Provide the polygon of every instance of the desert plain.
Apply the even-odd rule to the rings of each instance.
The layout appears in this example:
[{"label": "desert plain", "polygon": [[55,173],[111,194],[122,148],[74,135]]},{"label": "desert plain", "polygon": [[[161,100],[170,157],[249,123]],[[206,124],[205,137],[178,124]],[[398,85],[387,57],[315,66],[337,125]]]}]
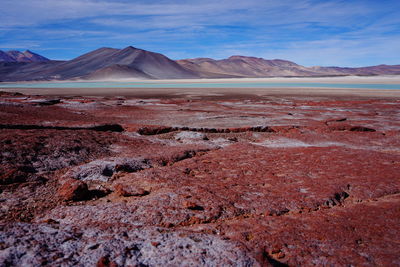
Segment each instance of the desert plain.
[{"label": "desert plain", "polygon": [[[0,99],[0,266],[322,266],[400,266],[400,90],[301,88],[201,88],[202,80],[198,80],[199,88],[184,89],[180,88],[22,88],[1,88]],[[363,82],[400,84],[398,77],[344,78],[334,80],[339,83]],[[330,82],[329,78],[313,78],[312,81]]]}]

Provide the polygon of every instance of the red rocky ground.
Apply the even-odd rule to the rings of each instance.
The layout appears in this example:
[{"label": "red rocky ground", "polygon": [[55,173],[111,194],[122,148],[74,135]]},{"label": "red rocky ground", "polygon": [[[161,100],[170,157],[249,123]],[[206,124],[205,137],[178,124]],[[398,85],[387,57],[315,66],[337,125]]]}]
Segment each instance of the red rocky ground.
[{"label": "red rocky ground", "polygon": [[0,266],[59,265],[97,266],[220,265],[252,266],[307,265],[400,266],[400,100],[358,97],[276,96],[239,96],[138,98],[132,97],[72,97],[53,98],[2,93],[0,97],[0,221]]}]

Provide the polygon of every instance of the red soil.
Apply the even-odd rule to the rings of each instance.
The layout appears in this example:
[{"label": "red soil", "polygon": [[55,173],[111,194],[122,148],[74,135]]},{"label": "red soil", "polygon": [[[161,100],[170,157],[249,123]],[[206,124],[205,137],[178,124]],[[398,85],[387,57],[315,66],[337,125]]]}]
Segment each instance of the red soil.
[{"label": "red soil", "polygon": [[[30,251],[37,240],[52,240],[40,226],[53,227],[62,236],[81,229],[87,233],[74,238],[77,245],[87,246],[91,241],[104,244],[93,248],[94,254],[86,252],[70,258],[65,255],[56,260],[51,252],[42,253],[31,251],[29,260],[42,258],[48,266],[64,262],[71,264],[95,262],[100,266],[139,264],[155,265],[172,263],[209,265],[326,265],[391,266],[400,264],[400,100],[394,99],[295,96],[247,98],[232,96],[198,99],[172,98],[139,99],[132,97],[66,97],[50,102],[43,97],[2,93],[0,100],[0,199],[1,203],[0,264],[20,265],[24,263],[15,253],[20,229],[29,229],[31,238],[20,247],[20,251]],[[121,237],[125,242],[136,241],[140,253],[103,242],[100,236],[111,232],[139,231],[137,237]],[[168,242],[180,243],[194,236],[200,240],[189,248],[172,248]],[[137,241],[141,234],[150,235],[155,240]],[[148,253],[153,250],[166,252],[158,257]],[[112,233],[107,242],[121,242]],[[200,247],[207,253],[195,254]],[[61,248],[56,248],[57,253],[67,253]],[[86,236],[92,232],[99,236]],[[214,255],[213,250],[222,252]]]}]

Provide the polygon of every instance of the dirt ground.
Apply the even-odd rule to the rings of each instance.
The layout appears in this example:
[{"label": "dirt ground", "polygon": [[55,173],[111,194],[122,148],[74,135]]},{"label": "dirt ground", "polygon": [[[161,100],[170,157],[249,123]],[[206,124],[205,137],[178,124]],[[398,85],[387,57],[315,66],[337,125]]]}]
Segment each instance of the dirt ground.
[{"label": "dirt ground", "polygon": [[160,266],[192,265],[207,266],[308,266],[312,265],[359,266],[400,266],[400,96],[369,91],[362,93],[284,92],[190,92],[182,93],[159,91],[131,94],[80,96],[78,91],[61,96],[55,94],[29,95],[4,91],[0,95],[0,266]]}]

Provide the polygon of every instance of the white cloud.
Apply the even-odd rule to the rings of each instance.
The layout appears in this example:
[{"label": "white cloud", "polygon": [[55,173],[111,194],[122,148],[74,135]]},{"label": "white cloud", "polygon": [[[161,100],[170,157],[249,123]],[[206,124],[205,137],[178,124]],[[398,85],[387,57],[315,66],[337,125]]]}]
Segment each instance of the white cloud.
[{"label": "white cloud", "polygon": [[13,49],[17,50],[23,48],[28,48],[32,49],[40,47],[40,42],[35,41],[21,40],[23,41],[7,42],[0,42],[0,47],[5,47],[8,49]]},{"label": "white cloud", "polygon": [[[157,3],[157,1],[147,2],[129,1],[131,2],[84,0],[65,0],[61,1],[49,0],[3,0],[1,13],[3,26],[10,25],[34,25],[68,19],[77,19],[108,16],[157,16],[160,24],[165,21],[170,23],[175,19],[179,22],[185,21],[190,24],[206,24],[204,25],[230,23],[242,21],[242,22],[269,25],[292,23],[297,23],[307,21],[319,23],[346,23],[353,15],[366,14],[373,11],[366,5],[357,4],[356,9],[351,3],[334,1],[324,2],[318,2],[306,0],[270,1],[257,1],[253,0],[243,1],[229,1],[225,0],[217,1],[164,1]],[[110,18],[105,18],[103,23],[110,22]],[[112,23],[117,23],[118,19],[112,19]],[[101,23],[101,18],[94,20]]]},{"label": "white cloud", "polygon": [[271,49],[261,44],[255,44],[251,43],[238,45],[233,45],[220,49],[217,53],[217,57],[228,57],[229,55],[236,54],[261,57],[269,59],[275,59],[277,58],[290,60],[302,65],[309,66],[319,65],[324,66],[345,66],[352,67],[365,66],[371,64],[367,62],[377,62],[373,64],[399,64],[400,36],[398,37],[387,37],[373,38],[358,40],[334,39],[330,39],[314,41],[302,41],[283,45],[279,48]]},{"label": "white cloud", "polygon": [[[275,0],[264,1],[256,0],[238,1],[226,0],[151,1],[71,0],[58,1],[54,0],[2,0],[0,12],[1,23],[0,28],[0,47],[6,47],[10,44],[19,45],[45,46],[51,46],[51,42],[58,42],[59,47],[67,39],[88,49],[110,44],[120,48],[126,45],[136,45],[146,49],[162,52],[175,58],[186,55],[209,56],[220,58],[235,54],[243,54],[273,58],[285,58],[307,65],[351,65],[355,62],[361,63],[380,57],[381,61],[389,63],[400,62],[399,56],[400,20],[396,6],[389,8],[380,2],[356,0],[355,1]],[[375,12],[381,12],[379,17],[374,17]]]}]

